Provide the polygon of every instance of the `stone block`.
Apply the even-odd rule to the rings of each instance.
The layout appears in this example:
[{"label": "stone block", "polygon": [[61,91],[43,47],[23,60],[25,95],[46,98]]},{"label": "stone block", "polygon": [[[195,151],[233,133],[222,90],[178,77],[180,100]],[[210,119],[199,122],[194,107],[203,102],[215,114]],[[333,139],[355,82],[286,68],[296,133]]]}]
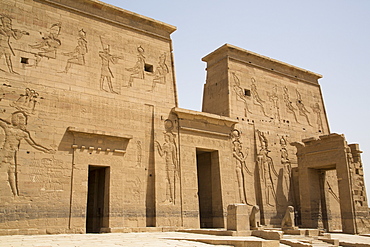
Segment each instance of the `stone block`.
[{"label": "stone block", "polygon": [[249,231],[250,229],[249,222],[248,205],[244,204],[229,204],[227,210],[227,230],[238,231]]},{"label": "stone block", "polygon": [[283,233],[282,231],[272,230],[253,230],[252,233],[253,236],[259,237],[264,239],[275,240],[279,240],[283,237]]}]

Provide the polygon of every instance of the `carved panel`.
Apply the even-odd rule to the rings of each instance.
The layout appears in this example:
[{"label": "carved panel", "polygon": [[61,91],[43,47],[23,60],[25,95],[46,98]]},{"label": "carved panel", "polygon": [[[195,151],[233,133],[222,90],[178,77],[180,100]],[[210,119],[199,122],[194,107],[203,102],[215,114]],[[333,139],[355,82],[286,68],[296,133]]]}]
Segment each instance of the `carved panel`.
[{"label": "carved panel", "polygon": [[126,70],[130,72],[131,72],[128,86],[131,87],[133,86],[133,82],[135,78],[140,79],[144,79],[145,75],[144,70],[145,72],[145,58],[144,53],[145,51],[143,47],[139,46],[137,48],[137,52],[138,52],[136,64],[131,68],[127,68]]},{"label": "carved panel", "polygon": [[253,176],[253,174],[248,167],[246,161],[247,156],[248,158],[248,150],[243,150],[243,146],[241,140],[241,134],[239,130],[235,129],[231,132],[231,141],[233,145],[233,157],[235,158],[236,164],[236,172],[238,184],[239,197],[240,203],[247,204],[251,206],[254,206],[248,202],[247,192],[246,185],[249,179],[248,178],[247,173],[249,176]]},{"label": "carved panel", "polygon": [[17,154],[22,140],[24,140],[32,147],[37,150],[41,151],[45,153],[54,153],[55,151],[36,143],[32,138],[30,134],[27,129],[27,116],[25,112],[21,111],[12,112],[11,123],[1,118],[0,119],[0,127],[3,129],[5,137],[0,152],[1,166],[7,171],[8,175],[8,183],[12,192],[14,196],[18,196],[20,192],[18,185]]},{"label": "carved panel", "polygon": [[166,197],[164,202],[170,204],[175,204],[176,198],[176,189],[175,187],[179,180],[179,174],[178,157],[176,140],[176,136],[173,132],[174,124],[171,120],[167,119],[165,122],[165,127],[166,131],[164,133],[164,138],[165,142],[161,145],[158,141],[155,141],[156,148],[160,156],[165,158],[165,165],[166,177],[165,175],[166,183]]},{"label": "carved panel", "polygon": [[[5,58],[5,62],[10,73],[17,74],[13,69],[12,60],[12,56],[16,56],[15,55],[13,48],[11,44],[11,39],[15,39],[16,40],[20,39],[23,35],[29,35],[29,33],[28,32],[15,29],[13,29],[12,24],[12,19],[8,17],[0,15],[1,24],[0,27],[0,60],[3,56]],[[0,69],[0,70],[5,71],[5,70]]]},{"label": "carved panel", "polygon": [[263,114],[267,117],[270,117],[266,114],[264,106],[265,101],[261,99],[261,98],[258,92],[256,84],[255,85],[256,81],[255,78],[252,77],[251,80],[252,84],[251,85],[251,90],[254,101],[254,104],[260,107]]},{"label": "carved panel", "polygon": [[[104,42],[103,41],[102,37],[100,37],[102,48],[101,52],[100,50],[99,52],[99,56],[101,59],[101,70],[100,85],[100,89],[104,91],[113,93],[118,94],[118,92],[114,90],[112,82],[112,78],[114,78],[114,75],[110,67],[110,63],[114,64],[118,63],[119,59],[123,59],[123,57],[114,55],[112,55],[110,49],[110,45]],[[104,86],[104,82],[106,82],[108,86],[109,90],[109,92]]]},{"label": "carved panel", "polygon": [[36,51],[30,52],[34,54],[35,58],[35,62],[34,67],[37,67],[41,61],[44,57],[48,59],[56,59],[57,55],[57,51],[59,47],[60,47],[62,43],[60,39],[59,40],[59,35],[61,30],[62,24],[59,22],[51,25],[46,34],[43,34],[41,38],[40,37],[40,41],[35,44],[29,45],[31,48],[35,50]]},{"label": "carved panel", "polygon": [[257,130],[257,135],[259,139],[260,146],[260,150],[258,151],[256,163],[259,171],[261,187],[261,191],[263,200],[267,206],[273,207],[277,205],[276,189],[275,180],[278,176],[278,174],[274,166],[273,159],[269,155],[270,151],[268,145],[268,141],[266,137],[264,132]]},{"label": "carved panel", "polygon": [[232,73],[233,83],[234,81],[233,89],[236,94],[238,100],[242,101],[244,104],[244,116],[247,117],[248,113],[253,113],[249,110],[248,105],[248,97],[245,93],[244,89],[242,88],[240,84],[240,80],[236,74],[234,73]]},{"label": "carved panel", "polygon": [[78,33],[79,36],[77,41],[77,45],[73,51],[72,52],[62,53],[63,55],[68,57],[66,65],[64,71],[61,71],[61,73],[68,73],[69,69],[71,68],[72,64],[81,65],[85,65],[85,56],[88,52],[86,33],[82,28]]}]

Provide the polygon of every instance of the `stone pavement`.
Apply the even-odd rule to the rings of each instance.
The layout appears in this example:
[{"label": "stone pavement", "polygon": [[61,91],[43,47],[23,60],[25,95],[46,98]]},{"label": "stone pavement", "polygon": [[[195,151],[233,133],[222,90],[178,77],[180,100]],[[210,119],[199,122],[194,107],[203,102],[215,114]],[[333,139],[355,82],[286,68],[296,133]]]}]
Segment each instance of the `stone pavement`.
[{"label": "stone pavement", "polygon": [[[192,247],[199,247],[216,246],[214,245],[192,241],[189,239],[226,239],[231,237],[217,236],[198,234],[175,232],[154,232],[150,233],[120,233],[98,234],[72,234],[50,235],[24,235],[0,236],[0,247],[12,247],[25,246],[39,247],[62,246],[87,247],[98,246],[111,247],[124,246],[147,247],[179,247],[183,246]],[[248,239],[252,240],[254,239],[259,239],[255,237],[244,237],[243,239]],[[231,246],[229,245],[216,245],[222,247]]]},{"label": "stone pavement", "polygon": [[[128,246],[141,247],[180,247],[184,246],[191,247],[208,247],[206,246],[230,247],[234,245],[215,245],[199,242],[197,241],[207,240],[220,242],[232,239],[234,241],[257,240],[261,241],[261,239],[253,236],[247,237],[240,237],[220,236],[178,232],[146,232],[144,233],[120,233],[98,234],[71,234],[49,235],[22,235],[0,236],[0,247],[52,247],[56,246],[81,247],[103,246],[106,247]],[[337,234],[335,233],[330,236],[340,240],[341,245],[360,247],[370,247],[370,237],[345,234]],[[288,246],[280,243],[280,247],[286,247]]]},{"label": "stone pavement", "polygon": [[340,245],[351,246],[366,247],[370,247],[370,235],[363,236],[346,234],[336,233],[331,233],[331,238],[335,239],[333,238],[339,239]]}]

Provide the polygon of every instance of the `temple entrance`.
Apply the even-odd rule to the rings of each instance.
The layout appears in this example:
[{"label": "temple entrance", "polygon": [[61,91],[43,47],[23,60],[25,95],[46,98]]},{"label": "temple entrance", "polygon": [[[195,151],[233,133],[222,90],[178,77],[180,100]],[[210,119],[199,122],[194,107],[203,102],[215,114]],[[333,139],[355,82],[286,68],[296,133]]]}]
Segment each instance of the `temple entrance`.
[{"label": "temple entrance", "polygon": [[342,231],[341,215],[339,194],[336,170],[334,169],[327,170],[318,170],[319,176],[320,187],[321,207],[321,211],[319,215],[319,223],[318,227],[326,229],[326,231],[331,232],[338,232]]},{"label": "temple entrance", "polygon": [[86,233],[97,233],[101,232],[101,228],[108,227],[109,201],[109,167],[95,166],[89,166],[88,185],[87,209],[86,226]]},{"label": "temple entrance", "polygon": [[219,160],[218,151],[213,151],[201,149],[196,149],[197,165],[198,191],[199,206],[200,218],[200,228],[223,228],[224,226],[221,185],[220,178]]}]

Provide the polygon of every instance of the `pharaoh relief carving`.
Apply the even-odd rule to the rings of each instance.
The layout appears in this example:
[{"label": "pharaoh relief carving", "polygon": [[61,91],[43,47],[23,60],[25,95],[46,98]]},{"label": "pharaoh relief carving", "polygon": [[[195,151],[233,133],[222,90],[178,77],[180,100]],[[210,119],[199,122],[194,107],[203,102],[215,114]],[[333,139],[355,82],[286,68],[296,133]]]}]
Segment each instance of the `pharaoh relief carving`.
[{"label": "pharaoh relief carving", "polygon": [[168,118],[165,122],[165,127],[166,131],[164,133],[164,138],[165,142],[161,145],[158,141],[155,141],[156,148],[158,151],[159,155],[165,159],[166,181],[166,198],[164,202],[170,204],[175,204],[176,193],[176,184],[179,179],[179,171],[178,162],[177,147],[175,139],[176,135],[172,132],[174,127],[174,123],[170,120]]},{"label": "pharaoh relief carving", "polygon": [[278,120],[279,122],[280,120],[280,116],[279,101],[277,85],[276,84],[273,88],[271,93],[268,92],[268,96],[270,101],[272,102],[273,106],[273,118]]},{"label": "pharaoh relief carving", "polygon": [[244,104],[244,114],[246,118],[248,114],[249,113],[253,113],[249,110],[248,106],[248,102],[247,101],[249,96],[245,94],[247,93],[245,91],[240,85],[240,81],[237,75],[233,72],[232,75],[234,83],[233,88],[237,96],[237,99],[242,101]]},{"label": "pharaoh relief carving", "polygon": [[306,108],[303,102],[302,97],[299,91],[297,90],[296,89],[297,97],[296,103],[298,110],[298,111],[300,115],[305,117],[307,122],[310,126],[312,126],[309,120],[309,118],[307,114],[308,113],[310,113]]},{"label": "pharaoh relief carving", "polygon": [[144,79],[145,72],[144,74],[145,68],[145,58],[144,53],[145,51],[143,47],[139,46],[138,48],[137,46],[137,52],[138,52],[136,64],[131,68],[127,68],[126,70],[130,72],[131,72],[128,86],[131,87],[133,86],[133,82],[135,78],[140,79]]},{"label": "pharaoh relief carving", "polygon": [[[112,83],[112,78],[114,78],[114,75],[110,67],[110,63],[114,64],[118,63],[119,59],[122,59],[122,57],[114,55],[112,55],[110,49],[110,45],[104,43],[102,37],[100,37],[102,47],[102,51],[99,51],[99,56],[101,59],[101,70],[100,85],[100,89],[103,91],[109,92],[117,94],[119,93],[114,90]],[[106,82],[108,86],[109,90],[105,89],[104,82]]]},{"label": "pharaoh relief carving", "polygon": [[311,106],[312,110],[316,115],[316,121],[317,127],[320,132],[324,132],[322,119],[321,114],[321,109],[319,103],[316,102],[315,104]]},{"label": "pharaoh relief carving", "polygon": [[260,149],[257,155],[257,166],[259,170],[260,179],[261,183],[261,187],[264,194],[266,204],[271,207],[277,204],[276,192],[274,178],[278,178],[278,174],[275,169],[272,158],[269,155],[270,150],[268,148],[268,141],[263,132],[257,130],[257,134],[259,139],[260,145]]},{"label": "pharaoh relief carving", "polygon": [[254,102],[254,104],[260,107],[263,114],[267,117],[269,117],[266,113],[264,107],[264,105],[265,101],[261,99],[261,97],[259,95],[256,84],[255,85],[256,81],[252,76],[251,80],[252,84],[251,85],[251,91],[253,96]]},{"label": "pharaoh relief carving", "polygon": [[57,55],[57,51],[58,49],[61,45],[61,41],[58,37],[60,33],[61,29],[61,23],[57,22],[59,23],[52,24],[47,34],[45,34],[41,37],[41,41],[35,44],[31,45],[28,45],[33,49],[35,49],[39,51],[32,52],[35,56],[35,62],[34,67],[37,67],[41,61],[43,57],[50,59],[56,59]]},{"label": "pharaoh relief carving", "polygon": [[82,28],[80,31],[79,29],[78,36],[77,45],[73,51],[72,52],[62,53],[64,55],[69,57],[66,64],[65,69],[60,73],[68,73],[68,70],[71,68],[72,64],[81,65],[85,65],[85,56],[88,52],[86,33]]},{"label": "pharaoh relief carving", "polygon": [[233,157],[235,158],[236,162],[236,172],[238,184],[239,196],[240,203],[247,204],[251,206],[253,205],[249,203],[248,204],[246,186],[248,179],[247,173],[249,176],[253,176],[253,174],[249,169],[247,166],[246,161],[248,154],[247,150],[246,149],[244,153],[242,143],[240,139],[241,138],[241,134],[239,130],[235,129],[234,129],[231,134],[231,138],[233,146]]},{"label": "pharaoh relief carving", "polygon": [[297,123],[299,123],[298,119],[297,118],[296,111],[295,113],[296,109],[293,105],[290,99],[289,92],[288,93],[288,88],[285,86],[284,85],[283,92],[284,90],[283,97],[286,108],[286,111],[289,113],[293,114],[294,118]]},{"label": "pharaoh relief carving", "polygon": [[[12,19],[8,17],[4,16],[0,16],[1,23],[0,30],[0,59],[4,56],[6,64],[10,73],[17,74],[13,69],[12,60],[12,56],[16,56],[13,49],[11,45],[11,39],[19,40],[23,35],[29,35],[29,33],[28,32],[15,29],[12,28]],[[0,69],[0,70],[5,71],[1,69]]]},{"label": "pharaoh relief carving", "polygon": [[152,91],[153,91],[157,83],[161,84],[165,84],[166,82],[166,77],[169,72],[168,65],[167,67],[166,60],[166,53],[163,53],[159,58],[158,64],[156,68],[154,73],[154,77],[152,87]]},{"label": "pharaoh relief carving", "polygon": [[283,135],[280,139],[280,144],[281,148],[280,149],[281,163],[283,166],[283,191],[287,199],[289,198],[289,194],[291,183],[292,176],[292,172],[291,161],[290,161],[288,152],[287,147],[287,141],[285,137]]},{"label": "pharaoh relief carving", "polygon": [[41,97],[39,97],[39,93],[32,89],[28,88],[27,87],[24,94],[20,94],[20,97],[15,101],[11,103],[10,102],[10,106],[14,107],[19,110],[24,112],[29,115],[32,114],[34,114],[36,105],[37,105],[39,99],[44,99]]},{"label": "pharaoh relief carving", "polygon": [[45,153],[54,153],[55,151],[36,143],[32,138],[30,134],[27,129],[27,115],[22,111],[17,111],[11,114],[11,123],[1,118],[0,119],[0,126],[3,130],[5,135],[4,142],[0,151],[1,167],[5,167],[4,169],[8,175],[8,183],[12,192],[14,196],[19,196],[18,178],[17,169],[17,153],[21,144],[21,141],[24,140],[32,147],[37,150],[41,151]]}]

